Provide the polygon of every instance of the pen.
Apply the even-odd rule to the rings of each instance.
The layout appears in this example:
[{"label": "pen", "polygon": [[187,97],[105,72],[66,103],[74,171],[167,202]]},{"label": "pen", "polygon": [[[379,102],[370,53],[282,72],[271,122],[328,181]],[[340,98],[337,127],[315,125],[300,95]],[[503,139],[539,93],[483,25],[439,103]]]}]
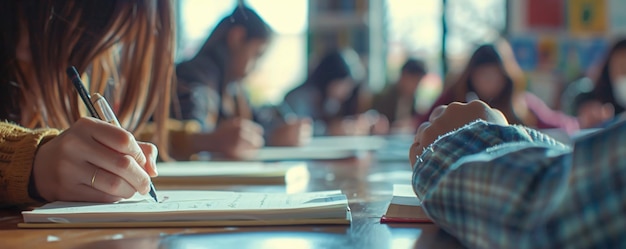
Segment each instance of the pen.
[{"label": "pen", "polygon": [[[121,128],[121,126],[117,118],[104,97],[97,93],[93,93],[93,98],[90,97],[85,88],[76,69],[73,66],[67,69],[67,75],[71,78],[73,83],[82,99],[92,116],[99,119],[114,125]],[[155,188],[151,181],[149,194],[157,203],[158,201]]]},{"label": "pen", "polygon": [[66,72],[68,76],[69,76],[77,91],[82,100],[85,104],[88,110],[92,117],[99,119],[101,119],[91,102],[90,96],[84,87],[84,85],[75,67],[71,66],[71,67],[67,68]]},{"label": "pen", "polygon": [[277,111],[282,120],[285,122],[289,121],[289,120],[297,118],[297,116],[291,107],[288,103],[283,101],[280,105],[276,106],[275,107],[275,108]]}]

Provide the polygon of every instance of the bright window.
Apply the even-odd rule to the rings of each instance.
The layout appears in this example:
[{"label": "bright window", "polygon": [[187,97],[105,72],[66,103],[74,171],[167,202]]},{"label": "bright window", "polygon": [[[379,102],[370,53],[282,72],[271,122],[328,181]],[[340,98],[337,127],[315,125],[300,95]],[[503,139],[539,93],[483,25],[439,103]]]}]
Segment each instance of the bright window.
[{"label": "bright window", "polygon": [[[245,3],[257,12],[271,27],[275,33],[271,43],[263,57],[259,60],[256,70],[247,77],[244,81],[250,93],[252,103],[256,105],[280,103],[284,94],[296,85],[305,80],[307,56],[306,51],[306,38],[308,14],[308,0],[249,0]],[[238,1],[234,0],[180,0],[180,13],[179,18],[180,24],[178,61],[184,60],[193,57],[215,26],[223,17],[231,13],[236,6]]]}]

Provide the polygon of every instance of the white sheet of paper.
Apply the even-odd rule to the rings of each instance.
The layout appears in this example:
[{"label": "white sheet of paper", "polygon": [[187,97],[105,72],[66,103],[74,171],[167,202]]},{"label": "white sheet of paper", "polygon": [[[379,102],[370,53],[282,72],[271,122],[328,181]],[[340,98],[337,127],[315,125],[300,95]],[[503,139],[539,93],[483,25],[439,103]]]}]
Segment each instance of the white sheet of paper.
[{"label": "white sheet of paper", "polygon": [[412,186],[407,184],[394,184],[393,187],[393,196],[391,202],[391,203],[400,205],[415,206],[420,206],[421,202],[416,195],[414,191]]},{"label": "white sheet of paper", "polygon": [[110,222],[133,221],[175,221],[246,219],[262,219],[283,218],[288,215],[297,218],[337,218],[345,217],[345,212],[337,212],[344,210],[347,205],[347,198],[339,191],[330,191],[292,194],[208,191],[158,191],[159,203],[137,194],[132,198],[111,204],[68,202],[55,202],[34,210],[23,212],[25,222]]}]

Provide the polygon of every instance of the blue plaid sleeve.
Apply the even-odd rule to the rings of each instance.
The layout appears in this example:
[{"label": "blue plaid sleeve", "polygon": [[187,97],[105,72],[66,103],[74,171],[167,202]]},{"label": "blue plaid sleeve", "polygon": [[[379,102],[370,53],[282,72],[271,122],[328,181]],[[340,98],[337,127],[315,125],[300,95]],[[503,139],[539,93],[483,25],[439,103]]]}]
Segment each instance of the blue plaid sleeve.
[{"label": "blue plaid sleeve", "polygon": [[558,207],[559,199],[563,198],[563,187],[568,181],[568,157],[572,149],[536,131],[518,126],[504,126],[478,121],[463,128],[443,136],[425,150],[415,166],[413,183],[417,194],[423,201],[424,209],[436,224],[456,237],[469,248],[506,248],[510,247],[531,248],[535,246],[534,239],[546,235],[541,232],[547,220]]},{"label": "blue plaid sleeve", "polygon": [[415,168],[413,183],[417,194],[422,198],[424,209],[436,224],[457,238],[469,248],[626,248],[626,145],[626,122],[577,140],[573,149],[556,142],[533,130],[520,127],[495,125],[482,122],[476,122],[442,137],[423,153]]},{"label": "blue plaid sleeve", "polygon": [[547,224],[550,244],[554,248],[626,248],[626,122],[622,122],[596,133],[575,141],[571,172],[569,176],[569,182],[560,207]]}]

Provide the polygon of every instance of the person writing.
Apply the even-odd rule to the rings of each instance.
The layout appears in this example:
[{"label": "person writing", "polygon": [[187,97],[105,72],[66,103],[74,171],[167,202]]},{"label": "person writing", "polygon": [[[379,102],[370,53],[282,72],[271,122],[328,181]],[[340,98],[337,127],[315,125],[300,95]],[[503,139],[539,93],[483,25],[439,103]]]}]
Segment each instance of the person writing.
[{"label": "person writing", "polygon": [[284,102],[290,106],[297,115],[311,117],[314,121],[314,135],[356,135],[383,134],[388,132],[388,120],[374,111],[363,111],[363,101],[367,96],[367,90],[361,82],[364,73],[364,69],[356,53],[352,50],[331,50],[322,57],[317,66],[313,69],[305,82],[288,92],[284,98]]},{"label": "person writing", "polygon": [[[605,113],[611,117],[614,115],[619,116],[615,119],[620,119],[626,107],[626,39],[623,39],[616,42],[608,52],[604,61],[601,65],[599,77],[595,80],[594,85],[591,91],[579,94],[575,99],[577,115],[585,117],[593,117],[598,116],[598,107],[603,107]],[[594,125],[596,125],[600,122],[595,122]]]},{"label": "person writing", "polygon": [[426,67],[423,61],[415,59],[408,59],[402,67],[400,77],[396,83],[388,86],[375,96],[373,102],[373,108],[381,114],[386,116],[391,124],[394,131],[407,131],[414,132],[416,126],[414,117],[418,114],[415,105],[416,92],[419,85],[423,78],[427,73]]},{"label": "person writing", "polygon": [[265,139],[270,145],[287,146],[298,146],[306,143],[311,138],[311,123],[307,118],[295,118],[281,121],[279,117],[262,120],[251,106],[244,91],[241,81],[254,67],[258,58],[262,55],[270,40],[272,31],[259,15],[248,7],[238,6],[230,15],[222,19],[196,55],[191,59],[177,65],[176,70],[178,81],[177,93],[179,106],[174,109],[174,117],[183,120],[194,120],[200,123],[202,132],[194,139],[194,152],[206,151],[220,153],[228,157],[241,158],[265,144]]},{"label": "person writing", "polygon": [[473,101],[467,104],[457,102],[435,108],[428,121],[420,125],[410,152],[410,157],[414,172],[412,181],[415,192],[422,202],[422,206],[433,221],[469,248],[621,248],[626,246],[626,240],[623,235],[626,230],[625,210],[626,154],[626,123],[621,123],[577,140],[573,147],[562,144],[535,130],[520,125],[511,125],[502,113],[481,101]]},{"label": "person writing", "polygon": [[[503,112],[508,121],[515,124],[522,124],[529,127],[540,129],[560,129],[571,134],[581,129],[590,128],[603,120],[609,119],[610,115],[600,106],[593,106],[592,110],[597,115],[584,115],[577,117],[573,117],[552,109],[538,97],[531,93],[524,90],[525,81],[522,72],[514,58],[509,46],[505,41],[497,44],[486,44],[478,47],[470,59],[466,68],[457,81],[446,90],[435,103],[428,113],[430,114],[437,106],[451,103],[455,101],[464,102],[476,99],[483,101]],[[429,115],[424,115],[418,123],[422,123],[428,119]]]},{"label": "person writing", "polygon": [[[134,134],[140,133],[149,118],[153,117],[157,132],[156,144],[163,145],[163,157],[167,155],[167,132],[165,124],[169,110],[169,97],[173,76],[174,22],[171,2],[166,0],[146,1],[101,0],[95,1],[4,1],[0,2],[0,157],[0,205],[35,205],[42,202],[61,201],[111,202],[130,197],[137,192],[145,194],[149,191],[150,177],[156,176],[157,149],[153,144],[136,141]],[[88,79],[89,91],[103,94],[112,105],[123,128],[87,116],[83,106],[65,70],[72,64]]]}]

